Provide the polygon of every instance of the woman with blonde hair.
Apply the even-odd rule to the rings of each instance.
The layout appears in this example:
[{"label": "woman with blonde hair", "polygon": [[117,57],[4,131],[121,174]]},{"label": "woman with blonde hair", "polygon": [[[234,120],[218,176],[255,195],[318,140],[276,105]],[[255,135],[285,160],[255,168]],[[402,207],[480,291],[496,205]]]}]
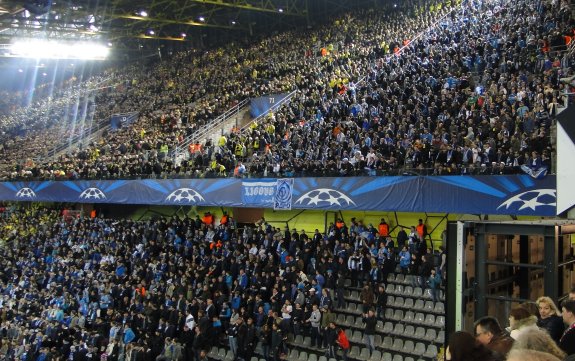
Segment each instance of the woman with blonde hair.
[{"label": "woman with blonde hair", "polygon": [[523,349],[528,350],[539,351],[550,354],[562,360],[566,357],[566,353],[558,347],[556,343],[544,329],[537,330],[533,329],[522,333],[515,341],[512,350],[518,350]]},{"label": "woman with blonde hair", "polygon": [[558,343],[563,333],[565,328],[563,320],[557,307],[550,297],[544,296],[538,298],[536,302],[539,312],[539,320],[538,318],[537,326],[547,331],[551,338],[557,343]]}]

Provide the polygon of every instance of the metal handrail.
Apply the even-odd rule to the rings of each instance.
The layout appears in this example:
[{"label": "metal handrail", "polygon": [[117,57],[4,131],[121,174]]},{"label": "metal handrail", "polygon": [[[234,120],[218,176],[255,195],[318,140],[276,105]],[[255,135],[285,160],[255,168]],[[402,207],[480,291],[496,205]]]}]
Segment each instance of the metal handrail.
[{"label": "metal handrail", "polygon": [[213,120],[206,124],[200,127],[190,135],[183,139],[181,143],[177,145],[174,153],[174,157],[176,158],[186,153],[187,151],[187,147],[194,142],[204,138],[208,134],[214,130],[215,128],[224,123],[232,117],[238,115],[240,111],[250,104],[250,99],[245,99],[240,102],[227,110],[222,114]]}]

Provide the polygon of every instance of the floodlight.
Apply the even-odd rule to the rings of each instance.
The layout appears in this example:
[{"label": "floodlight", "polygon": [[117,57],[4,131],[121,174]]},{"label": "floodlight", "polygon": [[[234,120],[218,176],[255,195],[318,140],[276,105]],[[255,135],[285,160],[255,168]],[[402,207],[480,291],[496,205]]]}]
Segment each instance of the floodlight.
[{"label": "floodlight", "polygon": [[141,10],[139,14],[143,17],[147,17],[148,15],[148,14],[145,10]]},{"label": "floodlight", "polygon": [[109,54],[109,48],[101,44],[85,42],[64,42],[47,40],[31,39],[21,39],[12,44],[10,48],[10,52],[9,56],[25,58],[46,59],[72,59],[95,60],[104,60]]},{"label": "floodlight", "polygon": [[205,20],[206,19],[202,16],[200,16],[199,19],[199,21],[204,22]]}]

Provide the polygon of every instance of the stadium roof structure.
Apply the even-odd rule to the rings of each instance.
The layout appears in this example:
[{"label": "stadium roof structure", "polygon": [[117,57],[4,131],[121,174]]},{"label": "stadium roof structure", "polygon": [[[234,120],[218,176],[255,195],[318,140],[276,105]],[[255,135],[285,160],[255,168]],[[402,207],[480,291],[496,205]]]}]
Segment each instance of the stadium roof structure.
[{"label": "stadium roof structure", "polygon": [[247,39],[261,33],[270,34],[274,32],[299,26],[308,26],[339,12],[362,6],[374,6],[383,0],[144,0],[140,1],[126,0],[0,0],[0,42],[4,47],[15,38],[43,38],[65,40],[97,40],[127,49],[141,48],[151,43],[156,47],[159,43],[170,42],[180,42],[202,47],[233,40]]}]

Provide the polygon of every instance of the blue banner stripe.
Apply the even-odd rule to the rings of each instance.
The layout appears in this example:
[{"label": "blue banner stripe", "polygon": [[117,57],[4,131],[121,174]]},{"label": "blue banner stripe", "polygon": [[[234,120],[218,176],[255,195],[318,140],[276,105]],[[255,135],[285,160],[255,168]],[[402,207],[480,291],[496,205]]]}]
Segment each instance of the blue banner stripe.
[{"label": "blue banner stripe", "polygon": [[486,184],[474,177],[446,176],[438,176],[436,177],[428,177],[430,181],[442,182],[457,187],[497,197],[502,198],[507,195],[503,192],[498,190]]},{"label": "blue banner stripe", "polygon": [[[422,177],[416,176],[394,177],[336,177],[283,179],[282,197],[277,199],[276,208],[286,209],[290,207],[299,209],[422,212],[477,213],[486,214],[517,214],[539,216],[554,216],[556,207],[556,178],[552,174],[542,179],[532,179],[528,176],[511,175],[507,176],[470,176]],[[9,182],[0,183],[0,201],[18,201],[129,204],[169,205],[197,205],[231,207],[250,207],[273,208],[275,198],[278,194],[277,179],[226,178],[216,179],[173,180],[169,179],[147,180]]]},{"label": "blue banner stripe", "polygon": [[400,184],[406,182],[416,181],[417,177],[402,176],[398,177],[380,177],[358,188],[350,194],[354,195],[359,195],[377,190],[388,187]]},{"label": "blue banner stripe", "polygon": [[534,184],[534,180],[531,176],[527,175],[521,175],[519,176],[518,177],[522,184],[526,187],[532,187]]},{"label": "blue banner stripe", "polygon": [[497,177],[496,180],[502,186],[508,191],[511,192],[515,192],[519,190],[520,188],[520,186],[519,186],[510,180],[510,178],[504,177]]}]

